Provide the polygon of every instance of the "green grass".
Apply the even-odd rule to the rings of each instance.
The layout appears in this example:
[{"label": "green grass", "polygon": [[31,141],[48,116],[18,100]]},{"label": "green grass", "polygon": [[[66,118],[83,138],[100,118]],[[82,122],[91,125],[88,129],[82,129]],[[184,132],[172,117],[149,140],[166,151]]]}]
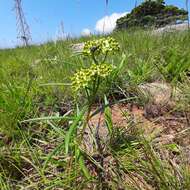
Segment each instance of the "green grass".
[{"label": "green grass", "polygon": [[[124,139],[122,131],[114,131],[112,142],[116,142],[117,146],[112,145],[111,143],[107,145],[107,152],[113,157],[114,162],[110,169],[113,175],[108,183],[105,184],[96,177],[85,178],[87,175],[85,166],[87,162],[95,162],[94,167],[102,172],[95,160],[85,152],[80,155],[65,155],[65,140],[69,125],[77,120],[73,110],[68,116],[62,116],[67,112],[75,109],[76,100],[70,88],[70,78],[78,69],[87,67],[91,64],[90,60],[79,55],[73,54],[70,48],[71,44],[89,40],[89,38],[83,38],[79,39],[71,39],[66,41],[52,42],[38,46],[33,46],[26,48],[20,48],[0,50],[0,171],[0,189],[4,190],[21,189],[86,189],[93,186],[97,189],[105,188],[116,189],[122,188],[127,189],[147,189],[152,187],[163,190],[172,189],[182,189],[186,190],[190,189],[190,172],[185,162],[175,166],[171,164],[170,160],[162,161],[162,147],[158,149],[152,141],[145,140],[142,134],[138,132],[134,134],[133,130],[128,131],[129,135],[134,136],[136,140]],[[120,53],[109,57],[108,61],[116,65],[120,64],[122,54],[127,54],[121,71],[116,78],[106,81],[99,93],[99,98],[105,93],[110,100],[125,96],[125,98],[137,97],[131,102],[145,105],[146,103],[138,92],[138,85],[148,82],[161,81],[165,81],[174,87],[181,89],[184,96],[178,103],[176,109],[189,113],[190,109],[189,105],[190,101],[190,80],[187,74],[190,70],[190,33],[186,32],[170,33],[162,35],[152,35],[145,31],[125,31],[114,33],[111,35],[119,41],[121,48]],[[109,110],[107,110],[107,118],[110,129],[114,130],[110,117]],[[79,102],[79,107],[83,107],[84,97],[81,95],[78,100]],[[129,126],[125,126],[130,129],[133,121],[129,121]],[[77,148],[75,143],[71,143],[71,147]],[[180,156],[184,153],[180,148]],[[94,36],[90,38],[99,38],[98,36]],[[75,158],[80,158],[78,163]]]}]

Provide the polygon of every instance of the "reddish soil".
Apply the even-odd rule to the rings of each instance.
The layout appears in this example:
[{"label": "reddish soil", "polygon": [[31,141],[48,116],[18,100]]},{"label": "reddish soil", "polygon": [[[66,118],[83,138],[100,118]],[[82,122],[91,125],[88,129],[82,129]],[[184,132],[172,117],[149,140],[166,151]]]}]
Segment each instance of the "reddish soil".
[{"label": "reddish soil", "polygon": [[[133,120],[134,123],[135,121],[136,126],[144,132],[145,136],[150,136],[150,135],[163,137],[159,139],[161,140],[162,138],[164,145],[165,143],[167,144],[172,139],[173,142],[174,138],[177,142],[179,138],[179,137],[183,136],[182,140],[181,141],[177,143],[182,143],[182,145],[190,145],[190,139],[188,136],[190,132],[190,127],[188,123],[188,119],[185,115],[177,113],[170,113],[172,112],[168,110],[170,109],[160,110],[159,105],[155,105],[143,108],[134,105],[132,106],[128,104],[124,104],[120,105],[115,105],[111,107],[112,119],[113,125],[119,127],[127,127],[129,122],[129,120]],[[96,114],[91,120],[91,125],[92,123],[94,127],[95,126],[100,122],[101,126],[104,125],[104,115],[102,114]],[[100,133],[106,134],[105,129],[105,128],[101,129],[100,128]],[[158,106],[158,108],[155,107]],[[154,113],[156,112],[157,114]]]}]

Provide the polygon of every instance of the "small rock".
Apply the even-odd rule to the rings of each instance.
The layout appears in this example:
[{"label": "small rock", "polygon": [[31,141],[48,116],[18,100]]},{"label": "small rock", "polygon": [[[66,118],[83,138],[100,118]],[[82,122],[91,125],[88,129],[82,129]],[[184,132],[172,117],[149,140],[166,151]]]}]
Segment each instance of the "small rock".
[{"label": "small rock", "polygon": [[166,83],[158,82],[155,82],[151,83],[147,83],[140,85],[139,86],[140,90],[144,93],[145,96],[147,96],[152,99],[152,101],[156,104],[164,104],[170,101],[172,92],[172,90],[171,86]]},{"label": "small rock", "polygon": [[153,30],[153,34],[157,34],[155,35],[162,34],[168,32],[169,32],[184,31],[188,29],[188,24],[186,23],[180,23],[182,24],[178,24],[168,25],[164,27],[156,29],[157,30]]},{"label": "small rock", "polygon": [[71,47],[72,51],[75,53],[82,52],[84,47],[84,43],[76,43],[78,44],[73,44]]}]

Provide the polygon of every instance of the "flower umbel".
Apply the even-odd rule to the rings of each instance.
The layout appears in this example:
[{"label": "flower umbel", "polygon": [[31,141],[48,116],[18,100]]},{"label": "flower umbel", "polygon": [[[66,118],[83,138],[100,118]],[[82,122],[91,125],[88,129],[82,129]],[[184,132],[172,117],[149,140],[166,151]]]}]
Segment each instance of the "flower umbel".
[{"label": "flower umbel", "polygon": [[114,38],[110,37],[106,37],[108,38],[103,38],[96,40],[89,41],[85,43],[83,51],[83,54],[89,56],[102,54],[106,54],[110,52],[116,53],[115,52],[119,51],[120,47],[119,48],[119,44]]},{"label": "flower umbel", "polygon": [[71,79],[72,81],[72,87],[75,92],[87,87],[91,85],[89,84],[94,81],[96,77],[105,78],[110,75],[110,74],[113,70],[113,66],[109,64],[103,63],[104,64],[95,65],[97,64],[92,64],[90,68],[86,69],[82,69],[76,73],[74,75]]}]

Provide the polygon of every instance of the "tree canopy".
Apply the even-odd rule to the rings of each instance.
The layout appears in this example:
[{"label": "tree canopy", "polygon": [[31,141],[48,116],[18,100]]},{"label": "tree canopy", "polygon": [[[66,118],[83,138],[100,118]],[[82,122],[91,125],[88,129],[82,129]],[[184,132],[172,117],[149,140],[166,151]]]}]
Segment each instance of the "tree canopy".
[{"label": "tree canopy", "polygon": [[166,5],[164,1],[165,0],[147,0],[140,5],[134,8],[130,13],[123,17],[117,20],[116,30],[117,29],[124,29],[132,27],[149,27],[153,26],[156,27],[160,27],[165,26],[169,24],[176,24],[177,22],[181,22],[188,19],[188,12],[175,6],[171,5]]}]

